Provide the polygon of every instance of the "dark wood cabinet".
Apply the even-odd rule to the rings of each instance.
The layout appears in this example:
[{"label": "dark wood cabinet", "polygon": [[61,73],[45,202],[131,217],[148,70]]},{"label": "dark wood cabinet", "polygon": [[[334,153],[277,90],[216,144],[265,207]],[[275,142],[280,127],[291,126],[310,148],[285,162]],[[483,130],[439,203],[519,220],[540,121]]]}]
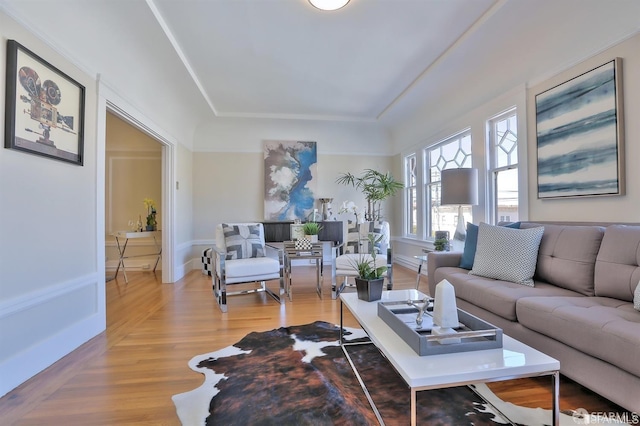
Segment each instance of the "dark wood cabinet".
[{"label": "dark wood cabinet", "polygon": [[[266,242],[279,242],[291,240],[290,226],[294,221],[279,221],[277,222],[263,222]],[[322,228],[318,236],[319,241],[333,241],[338,244],[343,242],[343,221],[321,221]]]}]

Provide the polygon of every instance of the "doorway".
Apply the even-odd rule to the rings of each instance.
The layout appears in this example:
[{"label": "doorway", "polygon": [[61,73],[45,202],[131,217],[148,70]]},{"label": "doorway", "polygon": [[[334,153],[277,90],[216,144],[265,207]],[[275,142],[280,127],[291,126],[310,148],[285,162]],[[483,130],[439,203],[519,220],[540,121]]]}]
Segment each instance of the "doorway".
[{"label": "doorway", "polygon": [[120,252],[113,235],[117,232],[132,232],[146,229],[147,216],[154,210],[158,230],[153,238],[137,238],[129,242],[126,249],[126,268],[130,271],[142,271],[155,269],[158,258],[152,254],[158,252],[157,244],[162,244],[162,210],[158,207],[162,206],[162,158],[163,144],[110,111],[106,112],[105,159],[105,266],[107,281],[114,278],[117,271],[121,279],[124,272],[123,267],[118,268]]}]

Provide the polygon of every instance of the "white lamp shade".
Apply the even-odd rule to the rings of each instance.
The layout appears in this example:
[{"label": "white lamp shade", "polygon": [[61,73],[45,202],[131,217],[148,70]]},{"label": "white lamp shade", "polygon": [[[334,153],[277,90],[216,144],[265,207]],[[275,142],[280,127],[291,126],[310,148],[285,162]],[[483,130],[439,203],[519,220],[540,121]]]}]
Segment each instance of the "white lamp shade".
[{"label": "white lamp shade", "polygon": [[319,9],[322,10],[330,11],[339,9],[345,6],[350,0],[308,0],[310,4]]},{"label": "white lamp shade", "polygon": [[478,170],[471,168],[457,168],[453,169],[446,169],[441,172],[441,205],[474,205],[478,204]]}]

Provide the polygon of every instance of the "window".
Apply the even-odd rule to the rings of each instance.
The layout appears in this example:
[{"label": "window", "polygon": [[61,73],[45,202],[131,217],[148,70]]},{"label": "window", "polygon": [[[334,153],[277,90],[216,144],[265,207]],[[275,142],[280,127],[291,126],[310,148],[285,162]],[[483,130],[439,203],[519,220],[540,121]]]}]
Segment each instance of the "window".
[{"label": "window", "polygon": [[405,157],[405,216],[405,234],[413,236],[417,236],[417,216],[418,212],[417,207],[417,181],[416,176],[417,160],[415,153]]},{"label": "window", "polygon": [[[434,238],[436,231],[448,231],[451,238],[454,234],[457,222],[458,206],[440,206],[441,194],[440,175],[442,170],[454,168],[470,168],[472,164],[472,143],[470,129],[464,132],[454,136],[424,150],[425,160],[425,181],[424,195],[428,212],[425,216],[425,227],[428,238]],[[472,218],[471,206],[463,206],[463,214],[466,222],[471,222]]]},{"label": "window", "polygon": [[489,197],[492,223],[500,221],[518,221],[518,162],[517,139],[517,121],[516,110],[513,109],[494,118],[489,121],[489,174],[491,182]]}]

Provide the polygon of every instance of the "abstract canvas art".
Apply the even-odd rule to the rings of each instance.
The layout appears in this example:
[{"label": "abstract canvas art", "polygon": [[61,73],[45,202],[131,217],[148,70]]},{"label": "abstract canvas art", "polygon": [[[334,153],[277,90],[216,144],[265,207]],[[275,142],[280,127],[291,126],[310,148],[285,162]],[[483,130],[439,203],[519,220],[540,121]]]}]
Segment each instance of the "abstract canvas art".
[{"label": "abstract canvas art", "polygon": [[621,59],[617,58],[537,95],[535,99],[536,111],[537,156],[538,174],[538,198],[549,198],[612,195],[624,195],[623,166],[623,143],[621,67]]},{"label": "abstract canvas art", "polygon": [[264,141],[264,171],[265,193],[264,197],[265,211],[264,216],[265,220],[279,221],[299,219],[304,220],[313,213],[315,203],[317,163],[317,151],[316,142],[292,141]]}]

